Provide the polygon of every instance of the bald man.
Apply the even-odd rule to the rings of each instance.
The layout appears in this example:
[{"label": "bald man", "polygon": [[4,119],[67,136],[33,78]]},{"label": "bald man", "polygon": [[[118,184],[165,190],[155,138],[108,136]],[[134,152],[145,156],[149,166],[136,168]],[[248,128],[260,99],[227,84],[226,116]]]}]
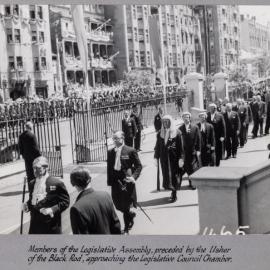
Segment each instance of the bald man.
[{"label": "bald man", "polygon": [[19,140],[18,142],[20,154],[21,154],[25,162],[25,166],[28,184],[29,192],[31,192],[31,185],[29,185],[29,182],[34,179],[35,179],[35,177],[32,165],[34,160],[41,155],[39,148],[39,147],[36,136],[33,132],[33,123],[29,121],[25,125],[25,131],[19,136]]},{"label": "bald man", "polygon": [[117,210],[121,211],[123,213],[124,223],[124,233],[127,234],[132,227],[134,223],[134,219],[136,214],[130,210],[132,206],[136,207],[137,201],[135,181],[140,175],[142,167],[137,151],[133,148],[125,145],[125,140],[123,131],[118,131],[113,134],[113,139],[115,147],[108,151],[107,168],[107,182],[108,186],[111,186],[112,199]]}]

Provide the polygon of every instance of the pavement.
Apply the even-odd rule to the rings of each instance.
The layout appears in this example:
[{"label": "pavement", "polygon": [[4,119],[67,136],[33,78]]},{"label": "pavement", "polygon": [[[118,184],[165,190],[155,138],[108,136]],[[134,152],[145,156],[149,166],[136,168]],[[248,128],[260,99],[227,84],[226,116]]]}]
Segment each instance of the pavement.
[{"label": "pavement", "polygon": [[[195,235],[199,233],[199,215],[198,196],[197,191],[189,190],[187,181],[183,180],[181,191],[178,192],[178,200],[174,203],[169,203],[168,199],[170,195],[170,191],[161,190],[159,193],[156,186],[156,174],[157,169],[153,157],[154,153],[155,135],[153,128],[149,128],[146,132],[146,137],[142,144],[142,151],[139,155],[143,165],[142,173],[136,183],[137,187],[138,202],[152,219],[153,223],[150,222],[140,209],[135,209],[136,215],[135,223],[130,233],[134,235],[146,234],[149,235]],[[20,209],[22,198],[23,176],[25,175],[21,173],[16,175],[11,175],[0,180],[0,234],[19,234],[20,217],[21,213]],[[237,158],[221,161],[221,166],[228,167],[252,167],[268,159],[268,154],[267,145],[269,142],[269,136],[265,136],[257,139],[249,139],[244,148],[239,148]],[[89,168],[92,176],[92,185],[95,190],[104,190],[110,192],[110,187],[107,187],[106,170],[106,162],[100,162],[98,163],[88,163],[83,165]],[[76,165],[70,163],[64,166],[64,175],[63,180],[66,185],[71,197],[71,206],[78,194],[69,182],[69,174]],[[62,214],[63,230],[63,234],[70,234],[69,209]],[[27,234],[29,222],[29,214],[24,214],[24,233]],[[121,212],[117,212],[122,226],[123,228],[123,221]]]}]

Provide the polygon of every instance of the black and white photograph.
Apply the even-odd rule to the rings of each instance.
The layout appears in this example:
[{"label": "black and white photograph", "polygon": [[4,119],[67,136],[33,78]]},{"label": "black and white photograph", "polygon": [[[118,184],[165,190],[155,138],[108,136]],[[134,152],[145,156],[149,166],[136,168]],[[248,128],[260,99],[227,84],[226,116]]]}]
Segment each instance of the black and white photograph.
[{"label": "black and white photograph", "polygon": [[[4,236],[37,235],[117,235],[121,241],[133,236],[203,236],[264,235],[270,233],[270,135],[270,6],[197,4],[104,4],[80,3],[66,4],[0,4],[0,234]],[[221,246],[211,246],[210,253],[222,253],[220,260],[200,255],[191,262],[232,262],[225,255],[230,251]],[[195,251],[201,253],[201,247]]]},{"label": "black and white photograph", "polygon": [[270,19],[267,6],[214,5],[25,5],[12,4],[0,6],[0,171],[0,234],[111,234],[154,235],[264,234],[270,232],[268,191],[270,191],[269,177],[270,79]]}]

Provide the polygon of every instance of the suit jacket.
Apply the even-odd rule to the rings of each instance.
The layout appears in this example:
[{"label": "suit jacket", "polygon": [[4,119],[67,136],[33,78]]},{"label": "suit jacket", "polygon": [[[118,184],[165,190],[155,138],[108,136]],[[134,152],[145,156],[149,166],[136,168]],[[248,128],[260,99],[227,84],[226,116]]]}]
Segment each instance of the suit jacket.
[{"label": "suit jacket", "polygon": [[213,125],[209,124],[210,123],[205,123],[205,141],[204,138],[203,140],[204,136],[202,136],[201,125],[201,123],[197,123],[198,127],[201,133],[201,148],[203,149],[207,148],[207,150],[210,150],[211,148],[215,148],[215,134],[214,130]]},{"label": "suit jacket", "polygon": [[78,196],[75,203],[70,210],[70,217],[73,234],[121,234],[121,230],[120,223],[114,208],[112,200],[110,196],[107,192],[101,191],[94,191],[91,187],[81,192]]},{"label": "suit jacket", "polygon": [[216,112],[213,120],[213,122],[211,118],[211,114],[212,113],[208,112],[207,117],[207,122],[213,125],[215,134],[216,142],[222,137],[225,138],[226,136],[226,128],[224,118],[222,114],[217,112]]},{"label": "suit jacket", "polygon": [[125,136],[125,137],[129,137],[130,138],[135,137],[137,132],[137,128],[134,118],[131,118],[131,116],[128,120],[124,119],[122,119],[122,131],[124,132]]},{"label": "suit jacket", "polygon": [[[32,193],[29,194],[28,208],[29,208],[31,216],[29,234],[57,234],[61,233],[61,213],[68,208],[70,201],[69,195],[63,182],[58,179],[54,177],[49,176],[46,180],[46,197],[36,205],[32,205]],[[44,215],[40,213],[40,208],[52,208],[54,216],[50,217],[49,215]],[[32,190],[34,191],[35,179],[30,182]]]},{"label": "suit jacket", "polygon": [[263,118],[263,117],[265,113],[265,103],[263,102],[257,103],[259,102],[254,102],[253,104],[252,102],[252,107],[251,107],[252,109],[253,117],[255,121],[260,119]]},{"label": "suit jacket", "polygon": [[241,125],[239,116],[237,112],[233,111],[231,111],[230,117],[228,117],[228,113],[226,111],[224,114],[223,113],[226,127],[227,136],[229,136],[235,134],[237,131],[240,132],[240,129]]},{"label": "suit jacket", "polygon": [[143,127],[140,117],[133,113],[131,113],[130,117],[134,119],[136,126],[138,131],[140,131],[144,128]]},{"label": "suit jacket", "polygon": [[115,159],[116,155],[115,148],[112,149],[108,151],[107,168],[107,184],[110,186],[117,182],[118,179],[122,180],[123,179],[127,176],[127,172],[129,168],[132,172],[132,176],[134,177],[135,181],[139,176],[141,172],[142,168],[141,162],[140,161],[136,150],[131,147],[124,145],[122,149],[120,157],[121,163],[121,169],[119,172],[114,170]]},{"label": "suit jacket", "polygon": [[196,154],[196,151],[201,151],[201,138],[199,129],[197,125],[190,124],[190,129],[186,131],[186,128],[184,124],[179,127],[182,134],[183,146],[184,165],[184,169],[187,173],[189,175],[193,173],[198,167],[200,163]]},{"label": "suit jacket", "polygon": [[27,130],[26,129],[19,137],[19,143],[18,141],[20,153],[23,157],[26,160],[33,161],[33,160],[41,155],[37,141],[35,134]]},{"label": "suit jacket", "polygon": [[179,128],[182,134],[184,148],[184,152],[192,152],[201,151],[201,140],[200,133],[199,129],[197,125],[190,124],[190,130],[186,130],[186,126],[183,124]]},{"label": "suit jacket", "polygon": [[[142,166],[140,161],[136,150],[128,146],[124,145],[122,148],[120,158],[121,164],[121,168],[119,172],[114,169],[116,154],[115,149],[108,150],[107,169],[107,184],[112,187],[112,195],[113,201],[117,209],[121,211],[127,211],[132,203],[135,207],[137,201],[136,188],[134,184],[130,183],[126,184],[123,180],[128,176],[132,176],[136,180],[139,176],[142,170]],[[121,188],[126,185],[127,189],[125,191]]]},{"label": "suit jacket", "polygon": [[243,123],[248,124],[249,122],[249,114],[247,106],[243,105],[241,105],[241,107],[240,105],[238,109],[238,113],[240,120],[240,122]]}]

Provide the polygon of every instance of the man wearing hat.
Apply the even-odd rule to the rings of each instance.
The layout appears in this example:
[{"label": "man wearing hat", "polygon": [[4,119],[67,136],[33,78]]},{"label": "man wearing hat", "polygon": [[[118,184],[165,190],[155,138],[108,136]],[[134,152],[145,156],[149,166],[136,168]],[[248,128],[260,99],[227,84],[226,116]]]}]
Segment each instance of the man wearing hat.
[{"label": "man wearing hat", "polygon": [[207,115],[206,111],[199,113],[199,116],[200,122],[197,124],[199,128],[201,135],[201,156],[202,166],[215,166],[215,135],[213,125],[206,122]]},{"label": "man wearing hat", "polygon": [[220,161],[222,158],[223,152],[224,146],[223,148],[224,141],[226,137],[226,130],[224,118],[222,114],[218,112],[217,113],[217,108],[216,104],[212,103],[208,105],[210,110],[207,114],[207,122],[213,125],[214,129],[216,146],[215,145],[216,162],[216,166],[220,166]]},{"label": "man wearing hat", "polygon": [[114,206],[112,200],[110,196],[107,192],[103,191],[95,191],[91,186],[91,177],[89,172],[85,167],[79,166],[72,171],[70,175],[70,179],[71,183],[77,190],[79,194],[74,204],[70,210],[70,218],[72,230],[73,234],[121,234],[121,229],[119,220],[115,211]]},{"label": "man wearing hat", "polygon": [[[196,125],[191,124],[191,114],[188,112],[183,112],[182,116],[184,123],[179,128],[181,132],[182,136],[184,155],[183,153],[184,159],[183,173],[184,172],[186,172],[188,176],[195,172],[196,170],[200,168],[201,164],[201,158],[200,160],[201,150],[201,141],[200,132],[198,126]],[[189,179],[189,185],[191,189],[195,189],[192,185],[191,181]]]},{"label": "man wearing hat", "polygon": [[27,212],[30,211],[30,223],[29,234],[61,234],[62,230],[61,219],[61,214],[64,210],[68,208],[70,201],[69,195],[65,186],[64,183],[57,178],[48,175],[48,161],[45,157],[41,156],[34,160],[33,165],[34,175],[37,178],[30,182],[32,193],[31,191],[29,195],[29,199],[27,203],[23,204],[23,211]]}]

